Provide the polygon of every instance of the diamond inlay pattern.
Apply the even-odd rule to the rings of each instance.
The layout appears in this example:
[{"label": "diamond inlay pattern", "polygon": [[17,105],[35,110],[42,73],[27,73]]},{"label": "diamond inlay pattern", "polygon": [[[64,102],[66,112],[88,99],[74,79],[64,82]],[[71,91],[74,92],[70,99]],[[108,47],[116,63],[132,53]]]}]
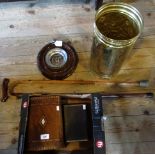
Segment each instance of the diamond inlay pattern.
[{"label": "diamond inlay pattern", "polygon": [[46,127],[45,126],[47,122],[45,116],[43,115],[40,120],[40,124],[42,127]]}]

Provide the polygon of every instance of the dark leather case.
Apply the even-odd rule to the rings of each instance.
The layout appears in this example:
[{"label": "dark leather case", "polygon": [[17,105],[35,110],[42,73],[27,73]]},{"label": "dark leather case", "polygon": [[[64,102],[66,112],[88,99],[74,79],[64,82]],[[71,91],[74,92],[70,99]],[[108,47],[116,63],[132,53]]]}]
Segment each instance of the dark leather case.
[{"label": "dark leather case", "polygon": [[88,126],[87,109],[87,105],[85,104],[74,104],[70,105],[63,105],[63,114],[64,122],[65,140],[66,142],[81,141],[88,141]]}]

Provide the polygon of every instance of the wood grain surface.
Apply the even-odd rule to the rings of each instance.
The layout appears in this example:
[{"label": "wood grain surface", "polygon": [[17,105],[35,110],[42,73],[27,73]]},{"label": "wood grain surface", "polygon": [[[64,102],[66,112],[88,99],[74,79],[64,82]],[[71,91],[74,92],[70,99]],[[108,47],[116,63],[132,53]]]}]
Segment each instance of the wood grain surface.
[{"label": "wood grain surface", "polygon": [[[90,53],[92,42],[94,17],[95,15],[95,10],[92,3],[88,4],[59,4],[55,5],[48,0],[48,3],[44,1],[28,2],[0,3],[0,83],[5,78],[9,78],[12,85],[16,82],[24,80],[33,80],[35,85],[27,84],[22,84],[17,86],[14,90],[16,92],[33,92],[37,90],[39,92],[64,93],[81,93],[104,92],[109,92],[113,93],[120,92],[154,92],[155,88],[155,19],[155,0],[120,0],[133,5],[140,10],[144,18],[144,29],[142,34],[136,43],[133,50],[133,55],[122,67],[119,73],[108,82],[115,81],[118,83],[145,80],[149,80],[149,87],[145,88],[132,85],[128,87],[123,87],[119,85],[109,85],[105,84],[104,80],[93,74],[90,70],[89,63]],[[134,98],[106,99],[103,104],[107,118],[105,122],[106,141],[107,153],[155,153],[155,102],[155,98],[132,97]],[[43,46],[54,39],[57,39],[70,42],[73,45],[77,52],[79,57],[79,63],[77,69],[71,76],[64,80],[69,82],[56,81],[49,85],[38,85],[36,80],[45,80],[49,82],[39,71],[37,65],[37,55]],[[18,136],[20,113],[20,104],[21,100],[9,94],[9,98],[6,103],[0,103],[0,153],[16,153],[17,151]],[[75,83],[70,83],[70,81],[75,81]],[[0,89],[0,97],[2,93]]]}]

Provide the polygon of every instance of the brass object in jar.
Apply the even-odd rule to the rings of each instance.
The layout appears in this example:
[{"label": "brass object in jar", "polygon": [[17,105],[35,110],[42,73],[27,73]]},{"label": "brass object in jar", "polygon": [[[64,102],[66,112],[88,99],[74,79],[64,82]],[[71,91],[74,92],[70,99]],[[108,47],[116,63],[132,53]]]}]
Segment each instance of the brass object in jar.
[{"label": "brass object in jar", "polygon": [[103,78],[110,78],[116,74],[120,69],[124,61],[131,55],[133,46],[140,35],[142,31],[143,27],[143,18],[139,11],[134,7],[128,4],[119,2],[113,2],[106,4],[99,8],[99,9],[96,13],[94,27],[94,36],[91,54],[91,61],[90,59],[91,70]]}]

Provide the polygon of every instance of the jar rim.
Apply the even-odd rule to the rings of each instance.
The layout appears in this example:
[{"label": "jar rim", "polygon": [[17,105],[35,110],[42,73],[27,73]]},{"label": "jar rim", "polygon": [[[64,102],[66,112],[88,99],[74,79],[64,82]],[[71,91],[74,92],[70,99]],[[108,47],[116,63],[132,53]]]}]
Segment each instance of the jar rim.
[{"label": "jar rim", "polygon": [[[133,6],[123,2],[110,2],[106,4],[105,4],[100,7],[96,13],[95,17],[94,30],[95,34],[99,37],[100,40],[106,42],[108,44],[117,46],[115,45],[117,44],[118,46],[123,45],[129,45],[134,42],[136,41],[136,40],[140,35],[142,31],[144,24],[143,18],[140,12]],[[118,40],[110,38],[105,35],[102,34],[99,30],[96,24],[96,22],[100,15],[106,14],[110,12],[114,12],[115,11],[120,12],[129,16],[130,17],[132,16],[134,19],[137,25],[138,29],[138,34],[133,37],[133,38],[121,40]]]}]

